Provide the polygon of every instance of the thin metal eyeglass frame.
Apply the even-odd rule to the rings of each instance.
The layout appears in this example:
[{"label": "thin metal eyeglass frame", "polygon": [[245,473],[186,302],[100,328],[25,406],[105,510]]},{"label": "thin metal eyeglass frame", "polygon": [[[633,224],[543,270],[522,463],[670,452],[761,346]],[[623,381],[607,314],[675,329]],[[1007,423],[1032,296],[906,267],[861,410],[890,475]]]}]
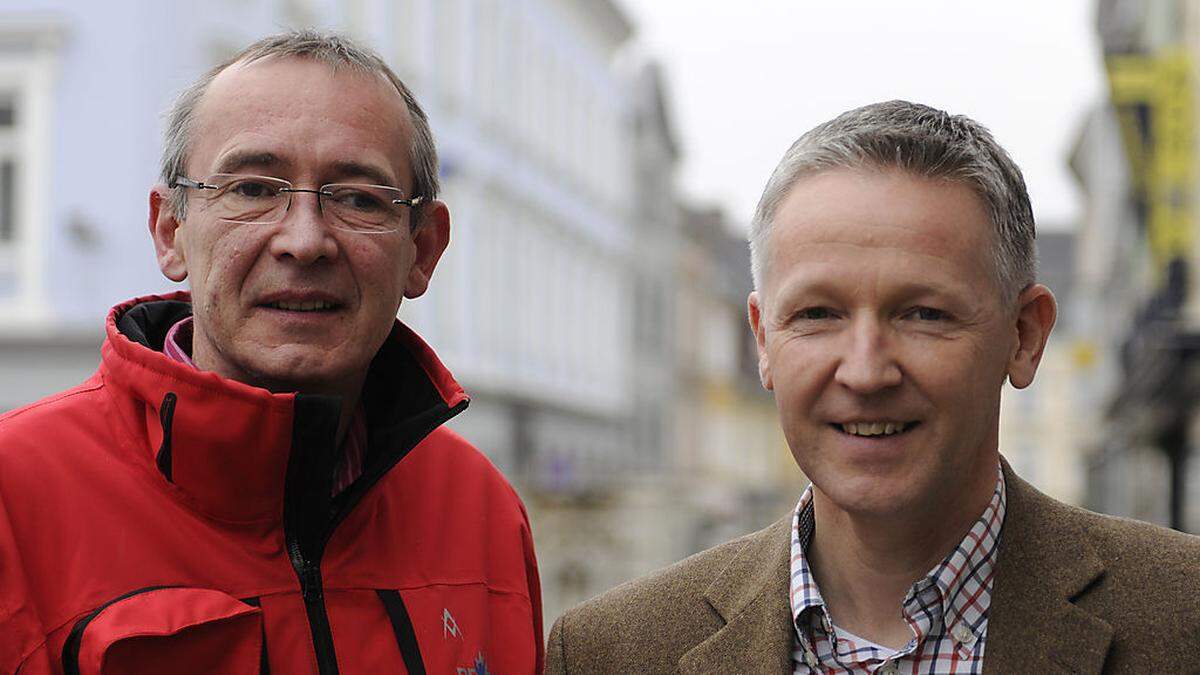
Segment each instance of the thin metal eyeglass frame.
[{"label": "thin metal eyeglass frame", "polygon": [[[230,222],[243,222],[247,224],[260,224],[267,225],[281,222],[289,212],[292,201],[290,195],[294,193],[310,193],[318,196],[318,207],[321,213],[325,214],[325,206],[321,200],[321,196],[333,196],[333,192],[326,189],[332,186],[367,187],[399,191],[391,186],[367,184],[341,183],[329,183],[321,186],[316,189],[296,188],[290,182],[280,178],[247,174],[225,174],[242,179],[262,178],[281,183],[286,187],[280,187],[279,191],[289,194],[285,207],[277,220],[269,221],[240,221],[228,218],[221,219]],[[173,189],[181,187],[202,190],[206,189],[217,190],[222,186],[208,184],[183,176],[176,176],[167,187]],[[334,228],[361,234],[385,234],[399,231],[399,227],[379,231],[356,229],[340,223],[340,219],[334,218]],[[424,203],[424,197],[420,195],[411,198],[391,199],[392,204],[414,208]]]}]

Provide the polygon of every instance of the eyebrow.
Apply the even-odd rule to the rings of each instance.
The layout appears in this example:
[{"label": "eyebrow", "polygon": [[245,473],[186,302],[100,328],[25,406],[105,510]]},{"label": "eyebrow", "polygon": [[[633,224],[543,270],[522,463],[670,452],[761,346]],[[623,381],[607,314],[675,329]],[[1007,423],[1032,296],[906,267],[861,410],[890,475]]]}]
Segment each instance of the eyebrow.
[{"label": "eyebrow", "polygon": [[[216,168],[216,173],[234,173],[249,167],[259,167],[270,170],[279,170],[286,169],[290,163],[270,151],[241,150],[232,152],[221,159]],[[347,160],[334,162],[330,168],[336,179],[328,182],[338,182],[348,179],[363,179],[374,184],[401,189],[396,184],[396,179],[386,170],[356,161]]]},{"label": "eyebrow", "polygon": [[269,168],[276,168],[286,165],[286,162],[273,153],[262,151],[242,151],[238,150],[224,156],[216,166],[216,173],[233,173],[251,166]]},{"label": "eyebrow", "polygon": [[340,176],[339,180],[343,180],[348,177],[366,179],[374,184],[401,189],[397,184],[397,179],[385,170],[374,166],[353,161],[339,161],[332,164],[333,175]]}]

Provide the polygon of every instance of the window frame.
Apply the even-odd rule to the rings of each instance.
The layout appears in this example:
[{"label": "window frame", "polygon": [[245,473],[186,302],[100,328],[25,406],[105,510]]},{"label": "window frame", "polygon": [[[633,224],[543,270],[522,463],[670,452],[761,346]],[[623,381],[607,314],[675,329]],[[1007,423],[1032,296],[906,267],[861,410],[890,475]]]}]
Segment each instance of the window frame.
[{"label": "window frame", "polygon": [[15,102],[13,131],[0,132],[0,155],[14,158],[15,166],[12,240],[0,242],[0,333],[14,333],[46,326],[51,315],[46,294],[47,255],[52,205],[50,195],[54,87],[57,81],[62,30],[55,22],[31,20],[11,23],[0,28],[0,91],[10,92]]}]

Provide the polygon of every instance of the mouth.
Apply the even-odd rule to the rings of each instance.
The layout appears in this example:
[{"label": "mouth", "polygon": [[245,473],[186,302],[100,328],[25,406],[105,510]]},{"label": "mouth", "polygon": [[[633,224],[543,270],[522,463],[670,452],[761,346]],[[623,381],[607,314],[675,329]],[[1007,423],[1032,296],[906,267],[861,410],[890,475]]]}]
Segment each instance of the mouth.
[{"label": "mouth", "polygon": [[903,422],[887,421],[856,421],[843,423],[831,423],[830,426],[842,433],[853,436],[877,438],[896,436],[906,433],[919,426],[920,422],[914,421]]},{"label": "mouth", "polygon": [[334,302],[322,300],[315,300],[311,301],[276,301],[264,303],[261,306],[271,309],[294,312],[330,312],[335,311],[341,308],[339,304]]}]

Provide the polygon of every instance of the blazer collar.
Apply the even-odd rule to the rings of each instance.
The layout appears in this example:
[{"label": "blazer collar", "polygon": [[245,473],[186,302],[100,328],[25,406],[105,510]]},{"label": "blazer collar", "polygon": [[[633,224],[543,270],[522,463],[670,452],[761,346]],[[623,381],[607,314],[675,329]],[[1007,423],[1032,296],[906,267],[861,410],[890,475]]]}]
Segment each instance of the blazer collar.
[{"label": "blazer collar", "polygon": [[[1088,540],[1075,510],[1044,495],[1014,474],[1006,460],[1002,460],[1007,492],[1006,516],[999,546],[996,575],[989,615],[984,671],[988,673],[1022,672],[1100,674],[1113,636],[1113,626],[1073,603],[1092,589],[1105,573],[1105,564]],[[752,536],[705,592],[706,600],[726,623],[720,629],[683,655],[679,662],[680,673],[735,672],[768,672],[791,673],[794,632],[788,596],[791,514]]]},{"label": "blazer collar", "polygon": [[720,672],[791,673],[794,632],[788,597],[791,513],[751,537],[704,593],[706,600],[726,623],[720,629],[683,655],[679,662],[679,669],[683,674]]},{"label": "blazer collar", "polygon": [[1105,573],[1105,564],[1089,542],[1075,510],[1044,495],[1015,475],[1006,461],[1002,463],[1008,488],[1007,512],[999,546],[996,575],[989,614],[987,642],[984,664],[985,672],[1101,673],[1112,636],[1114,627],[1073,603],[1087,593]]}]

